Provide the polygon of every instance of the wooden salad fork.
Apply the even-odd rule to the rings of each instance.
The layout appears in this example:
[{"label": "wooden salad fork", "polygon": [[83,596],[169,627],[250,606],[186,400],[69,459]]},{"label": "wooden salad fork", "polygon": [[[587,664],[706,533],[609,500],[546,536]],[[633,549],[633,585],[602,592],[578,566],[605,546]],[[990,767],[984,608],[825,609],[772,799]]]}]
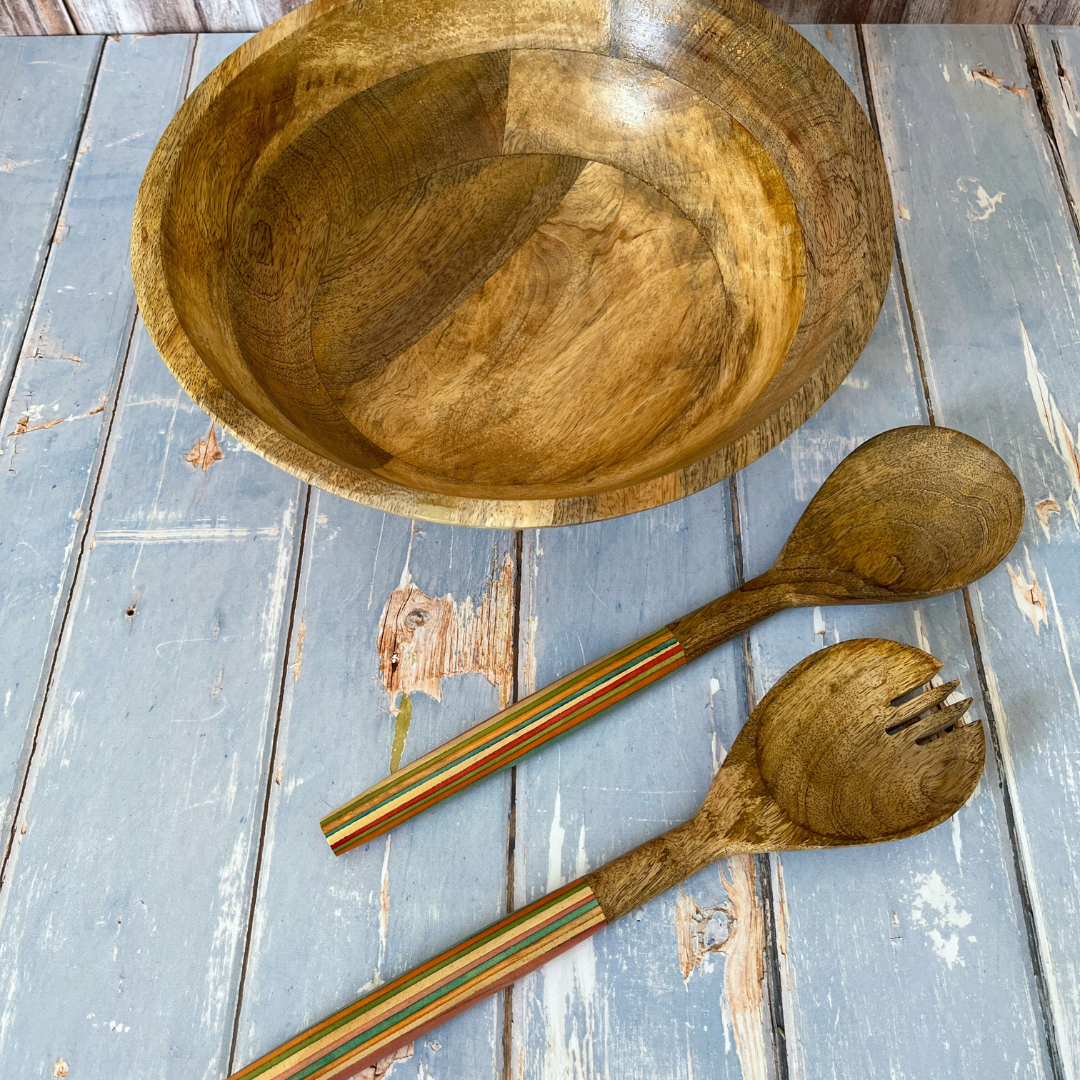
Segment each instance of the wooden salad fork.
[{"label": "wooden salad fork", "polygon": [[726,756],[700,809],[691,819],[512,914],[366,996],[234,1074],[233,1080],[310,1080],[349,1077],[513,981],[713,862],[736,854],[828,848],[887,841],[915,835],[948,820],[972,795],[984,767],[985,747],[982,725],[963,721],[970,699],[941,707],[959,683],[950,682],[900,700],[939,672],[941,662],[917,648],[885,640],[865,639],[840,643],[812,654],[783,676],[755,709]]},{"label": "wooden salad fork", "polygon": [[946,428],[904,427],[887,431],[865,442],[838,464],[806,508],[772,568],[743,586],[623,648],[551,684],[412,762],[323,818],[320,825],[335,855],[363,844],[493,772],[506,767],[765,618],[787,608],[925,599],[957,589],[989,573],[1008,553],[1021,533],[1025,500],[1016,477],[998,455],[974,438]]}]

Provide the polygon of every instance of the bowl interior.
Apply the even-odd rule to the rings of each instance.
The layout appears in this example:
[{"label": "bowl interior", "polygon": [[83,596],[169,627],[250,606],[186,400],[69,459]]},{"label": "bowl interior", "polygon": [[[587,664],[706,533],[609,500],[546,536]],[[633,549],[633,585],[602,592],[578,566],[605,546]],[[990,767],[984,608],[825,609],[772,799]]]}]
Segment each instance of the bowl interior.
[{"label": "bowl interior", "polygon": [[[799,323],[805,291],[805,250],[793,199],[773,159],[729,114],[660,72],[629,60],[562,50],[499,50],[417,67],[354,95],[298,132],[232,209],[227,245],[218,253],[231,332],[244,367],[273,403],[328,457],[422,489],[467,496],[566,497],[647,480],[705,456],[754,403],[779,369]],[[182,326],[198,317],[182,287],[172,289]]]},{"label": "bowl interior", "polygon": [[526,527],[596,520],[659,505],[714,483],[764,453],[797,427],[838,387],[868,338],[887,288],[893,244],[891,202],[883,161],[867,117],[837,72],[802,37],[751,0],[619,0],[311,0],[243,44],[190,95],[158,143],[141,186],[132,232],[132,263],[140,309],[161,355],[197,403],[254,450],[304,479],[367,504],[415,517],[490,527]]}]

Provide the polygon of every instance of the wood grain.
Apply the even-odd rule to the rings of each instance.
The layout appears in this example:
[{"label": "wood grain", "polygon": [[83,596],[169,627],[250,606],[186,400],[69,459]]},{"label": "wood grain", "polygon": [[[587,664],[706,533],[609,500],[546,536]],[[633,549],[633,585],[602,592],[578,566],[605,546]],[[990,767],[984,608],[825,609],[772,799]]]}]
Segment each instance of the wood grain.
[{"label": "wood grain", "polygon": [[[854,360],[876,316],[887,278],[891,227],[883,165],[866,121],[841,80],[793,33],[755,5],[739,0],[723,16],[746,40],[727,60],[702,62],[692,41],[665,61],[617,38],[653,16],[558,0],[518,14],[510,0],[479,13],[475,0],[454,0],[434,22],[399,7],[308,6],[251,41],[181,109],[146,176],[133,235],[133,266],[148,324],[181,380],[217,419],[274,461],[338,493],[402,514],[483,526],[568,523],[641,509],[714,483],[781,437],[825,399]],[[729,115],[727,83],[738,82],[762,107]],[[779,94],[774,71],[790,69],[798,90]],[[694,0],[677,1],[678,19],[695,18]]]},{"label": "wood grain", "polygon": [[[868,1075],[965,1076],[992,1073],[1007,1059],[1026,1080],[1052,1077],[1038,990],[1033,980],[1022,901],[1003,799],[1003,779],[989,753],[985,777],[972,799],[947,826],[894,845],[879,845],[831,853],[827,858],[794,852],[773,858],[771,883],[776,921],[776,952],[789,1068],[792,1076],[811,1076],[826,1067],[841,1080],[862,1080]],[[747,577],[766,571],[820,483],[851,449],[887,427],[928,422],[917,353],[908,322],[900,274],[894,272],[891,292],[870,342],[848,379],[822,409],[786,442],[738,475],[738,489]],[[970,715],[990,718],[988,707],[975,692],[980,682],[961,595],[892,606],[856,605],[781,613],[750,631],[752,675],[759,696],[798,660],[835,641],[870,636],[905,641],[937,656],[977,701]],[[857,88],[858,46],[852,28],[809,27],[801,29]],[[919,106],[934,110],[950,88],[939,68],[920,91]],[[917,1000],[919,1008],[883,1009],[882,1001]],[[1020,460],[994,440],[994,444],[1023,479]],[[966,377],[972,381],[979,368],[973,358]],[[946,1015],[948,1023],[928,1022],[927,1017]],[[1037,139],[1026,152],[1041,153]]]},{"label": "wood grain", "polygon": [[[403,664],[437,677],[438,698],[415,684],[403,691],[385,689],[378,648],[384,605],[407,582],[428,595],[479,611],[514,550],[514,535],[419,525],[313,491],[275,758],[275,769],[251,948],[232,1068],[240,1068],[367,991],[389,983],[413,967],[504,915],[509,775],[484,787],[470,802],[436,808],[418,829],[405,828],[333,860],[315,821],[350,792],[386,774],[397,755],[403,768],[466,726],[469,719],[498,709],[500,690],[481,673],[456,670],[435,639],[416,643],[423,656],[401,657]],[[503,1010],[494,1000],[446,1023],[413,1046],[410,1060],[395,1067],[407,1076],[426,1073],[457,1080],[499,1076]],[[512,682],[511,657],[506,655],[499,679]],[[488,609],[489,627],[500,616]]]},{"label": "wood grain", "polygon": [[[1043,504],[1043,517],[1031,514],[1014,557],[971,592],[972,615],[979,632],[988,698],[999,725],[1003,770],[1013,802],[1014,832],[1051,1025],[1065,1076],[1080,1062],[1080,1005],[1078,909],[1072,886],[1062,888],[1062,869],[1075,862],[1077,791],[1067,777],[1076,753],[1080,700],[1073,686],[1077,643],[1077,526],[1069,506],[1079,505],[1074,435],[1080,408],[1071,342],[1077,333],[1075,272],[1071,269],[1078,241],[1045,135],[1036,97],[1003,89],[1029,89],[1026,57],[1018,33],[1009,29],[964,30],[945,39],[934,29],[909,29],[901,33],[875,31],[866,41],[878,68],[873,76],[885,144],[906,173],[895,194],[911,210],[900,231],[935,413],[943,421],[972,432],[993,426],[998,447],[1015,463],[1030,505]],[[909,103],[931,88],[939,101],[932,127]],[[977,392],[972,394],[970,375],[990,356],[1000,357]],[[963,75],[963,69],[992,71],[1004,88]],[[946,163],[935,159],[946,145],[964,146]],[[946,84],[941,65],[959,68],[962,75]],[[947,201],[934,198],[948,184],[953,193]],[[1046,499],[1058,503],[1062,512],[1050,515]],[[1064,130],[1057,146],[1071,150]],[[1066,116],[1055,112],[1056,121],[1067,129]]]},{"label": "wood grain", "polygon": [[804,660],[777,683],[744,725],[697,813],[691,820],[503,919],[382,988],[378,988],[234,1074],[235,1078],[283,1080],[308,1076],[344,1077],[375,1064],[383,1055],[526,973],[725,855],[776,850],[826,848],[885,841],[918,834],[946,820],[967,801],[981,776],[985,752],[982,725],[962,722],[971,698],[937,710],[955,682],[895,705],[890,702],[923,683],[942,666],[933,657],[909,646],[870,638],[837,644]]},{"label": "wood grain", "polygon": [[963,587],[995,568],[1014,546],[1024,521],[1024,502],[1019,483],[998,455],[967,435],[947,429],[920,426],[893,429],[871,440],[844,459],[811,500],[773,566],[754,580],[530,696],[435,750],[398,775],[387,778],[321,819],[321,828],[336,855],[368,841],[496,771],[537,750],[764,619],[787,608],[829,604],[924,599]]},{"label": "wood grain", "polygon": [[[225,1072],[265,780],[267,738],[281,676],[282,616],[295,549],[298,485],[221,434],[226,457],[202,469],[186,460],[189,450],[207,435],[208,423],[163,368],[144,330],[132,334],[133,299],[124,269],[123,229],[150,146],[186,89],[193,41],[181,37],[107,42],[86,128],[92,142],[79,158],[64,211],[72,229],[50,259],[46,280],[52,333],[66,335],[83,361],[24,363],[17,385],[57,399],[104,384],[115,395],[122,363],[125,376],[107,426],[101,413],[23,435],[26,468],[4,478],[23,499],[19,516],[51,531],[51,544],[35,541],[41,562],[56,550],[60,568],[75,569],[69,530],[90,523],[60,639],[5,875],[0,957],[7,980],[22,987],[10,1015],[17,1035],[0,1045],[0,1073],[51,1073],[61,1059],[73,1074],[121,1075],[152,1060],[162,1075],[189,1075],[194,1060],[208,1071]],[[78,965],[52,944],[77,940]],[[46,613],[41,586],[27,613]],[[96,467],[110,427],[113,436],[99,474]],[[72,368],[81,382],[69,391],[62,378]],[[179,997],[166,969],[189,989]],[[38,505],[27,501],[30,487],[40,492]]]},{"label": "wood grain", "polygon": [[[0,788],[6,816],[12,813],[32,747],[74,573],[73,554],[83,542],[93,488],[103,455],[103,440],[132,329],[136,303],[123,263],[125,248],[122,232],[152,145],[181,99],[190,41],[105,42],[102,64],[115,64],[116,76],[96,85],[84,126],[79,107],[87,99],[95,43],[63,43],[75,85],[57,86],[50,61],[38,54],[31,72],[45,67],[44,84],[54,83],[58,106],[66,101],[71,113],[65,123],[56,117],[57,150],[76,159],[64,192],[59,192],[68,163],[52,164],[53,179],[31,199],[26,229],[8,232],[7,245],[23,264],[7,264],[22,279],[11,312],[13,325],[21,320],[26,332],[7,346],[9,389],[0,419],[0,551],[5,552],[0,604],[10,641],[3,658],[3,692],[9,703],[0,756],[4,771]],[[16,161],[30,159],[27,169],[43,169],[48,143],[31,153],[25,145]],[[16,64],[11,90],[20,97],[28,91],[25,69]],[[11,184],[13,202],[19,192],[18,169],[0,175]],[[43,257],[44,268],[26,261]],[[44,42],[26,45],[34,53]]]},{"label": "wood grain", "polygon": [[[0,34],[129,33],[167,33],[203,29],[216,32],[256,31],[300,5],[294,0],[252,0],[239,4],[232,0],[198,4],[196,13],[173,4],[132,5],[124,0],[69,0],[68,7],[76,16],[77,31],[64,7],[53,0],[4,0],[0,5]],[[789,23],[843,24],[848,23],[972,23],[1075,24],[1080,18],[1080,4],[1072,0],[958,0],[769,0],[762,6]]]}]

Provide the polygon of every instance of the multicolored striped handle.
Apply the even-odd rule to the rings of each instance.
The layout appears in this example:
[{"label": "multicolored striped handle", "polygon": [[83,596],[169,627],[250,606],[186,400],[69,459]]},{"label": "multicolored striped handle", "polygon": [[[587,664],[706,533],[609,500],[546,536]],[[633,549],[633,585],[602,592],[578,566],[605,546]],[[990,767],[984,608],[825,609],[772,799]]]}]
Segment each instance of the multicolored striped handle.
[{"label": "multicolored striped handle", "polygon": [[323,818],[320,825],[335,855],[374,838],[469,785],[555,739],[687,662],[682,645],[667,627],[662,629],[544,688],[413,762]]},{"label": "multicolored striped handle", "polygon": [[351,1076],[517,979],[606,925],[607,920],[588,882],[583,877],[516,912],[351,1005],[234,1074],[229,1080],[319,1080]]}]

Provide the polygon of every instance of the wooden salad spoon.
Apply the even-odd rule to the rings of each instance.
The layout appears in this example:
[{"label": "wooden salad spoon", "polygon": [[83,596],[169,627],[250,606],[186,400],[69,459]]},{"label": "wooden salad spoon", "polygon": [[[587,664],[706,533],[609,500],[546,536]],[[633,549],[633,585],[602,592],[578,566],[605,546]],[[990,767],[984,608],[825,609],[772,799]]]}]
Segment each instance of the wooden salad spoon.
[{"label": "wooden salad spoon", "polygon": [[710,864],[734,854],[840,847],[899,839],[930,829],[953,815],[973,793],[983,769],[985,748],[982,724],[962,722],[971,699],[940,707],[958,683],[941,684],[903,702],[897,699],[929,681],[942,664],[917,648],[882,639],[847,641],[813,653],[781,678],[755,709],[723,761],[700,809],[691,819],[508,916],[356,1002],[236,1073],[232,1080],[291,1080],[345,1077],[367,1067]]},{"label": "wooden salad spoon", "polygon": [[741,587],[637,641],[545,687],[402,768],[323,818],[320,825],[335,855],[363,844],[482,778],[563,735],[610,706],[783,609],[809,606],[918,600],[953,591],[985,575],[1007,555],[1019,536],[1025,505],[1019,482],[1002,459],[979,441],[955,430],[922,426],[891,429],[863,443],[837,466],[805,509],[772,568]]}]

